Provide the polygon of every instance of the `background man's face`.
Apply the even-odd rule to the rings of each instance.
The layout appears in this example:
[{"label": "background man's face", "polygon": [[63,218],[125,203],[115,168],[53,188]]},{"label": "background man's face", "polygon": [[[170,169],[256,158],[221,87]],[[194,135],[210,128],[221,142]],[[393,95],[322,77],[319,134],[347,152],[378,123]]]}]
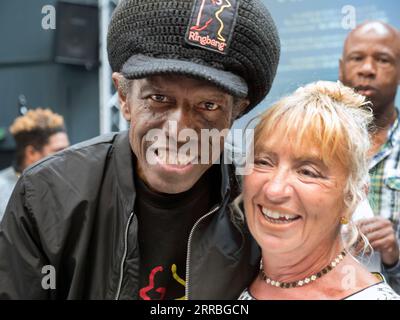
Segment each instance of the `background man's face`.
[{"label": "background man's face", "polygon": [[[210,159],[205,163],[200,163],[202,147],[206,146],[211,157],[212,147],[209,139],[201,142],[201,129],[216,129],[220,132],[230,127],[233,120],[233,114],[234,98],[218,88],[204,81],[178,75],[162,75],[133,81],[132,87],[125,102],[126,106],[121,106],[123,112],[126,119],[131,122],[130,135],[130,141],[132,149],[137,159],[137,171],[139,176],[151,189],[164,193],[179,193],[190,189],[213,163],[217,159]],[[190,129],[198,135],[191,137],[190,142],[197,146],[198,154],[194,155],[195,161],[192,156],[177,161],[177,154],[183,145],[187,145],[188,140],[178,136],[185,129]],[[148,141],[148,133],[153,129],[162,132],[168,141]],[[220,137],[217,141],[219,150],[223,150],[224,139]],[[171,122],[176,128],[176,133],[171,130]],[[171,148],[170,142],[177,147]],[[149,157],[152,159],[153,163],[149,163]],[[192,164],[196,161],[200,164]]]},{"label": "background man's face", "polygon": [[25,151],[25,160],[24,167],[31,165],[45,157],[49,156],[66,148],[70,145],[68,137],[65,132],[59,132],[52,135],[48,138],[48,143],[43,146],[41,150],[37,150],[32,146],[28,146]]},{"label": "background man's face", "polygon": [[42,152],[44,157],[56,153],[65,149],[69,147],[70,143],[67,134],[64,132],[59,132],[50,136],[47,144],[43,147]]},{"label": "background man's face", "polygon": [[375,114],[381,113],[388,105],[394,101],[400,77],[400,54],[398,46],[399,40],[391,33],[383,30],[380,32],[373,29],[366,30],[362,28],[350,35],[346,42],[343,54],[343,58],[340,62],[340,80],[346,85],[354,88],[361,94],[367,97],[373,104],[373,109]]}]

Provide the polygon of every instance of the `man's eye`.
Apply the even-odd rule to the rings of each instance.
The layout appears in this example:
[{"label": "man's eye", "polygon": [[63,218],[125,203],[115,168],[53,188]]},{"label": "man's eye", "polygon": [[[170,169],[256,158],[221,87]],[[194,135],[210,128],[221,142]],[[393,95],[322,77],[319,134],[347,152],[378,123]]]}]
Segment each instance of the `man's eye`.
[{"label": "man's eye", "polygon": [[385,58],[379,58],[376,60],[380,63],[384,63],[383,64],[389,63],[389,60]]},{"label": "man's eye", "polygon": [[362,57],[360,56],[354,56],[350,57],[350,60],[353,61],[358,62],[362,60]]},{"label": "man's eye", "polygon": [[213,111],[217,110],[220,106],[218,104],[211,102],[204,102],[203,104],[202,102],[202,107],[208,111]]},{"label": "man's eye", "polygon": [[163,102],[167,102],[168,100],[166,96],[162,95],[159,95],[155,94],[157,95],[151,95],[150,97],[153,101],[163,103]]}]

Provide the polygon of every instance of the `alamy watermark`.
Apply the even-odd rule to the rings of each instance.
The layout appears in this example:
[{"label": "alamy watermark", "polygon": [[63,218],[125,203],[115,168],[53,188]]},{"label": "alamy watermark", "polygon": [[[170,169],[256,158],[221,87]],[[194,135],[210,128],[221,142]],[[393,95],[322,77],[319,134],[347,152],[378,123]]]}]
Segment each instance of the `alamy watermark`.
[{"label": "alamy watermark", "polygon": [[56,10],[54,6],[50,5],[46,5],[42,7],[41,13],[44,15],[41,22],[41,25],[44,30],[55,30],[56,28]]},{"label": "alamy watermark", "polygon": [[172,165],[178,165],[185,166],[191,164],[202,164],[206,165],[220,163],[222,153],[224,146],[223,142],[229,137],[229,144],[223,153],[223,162],[226,164],[235,164],[237,175],[248,175],[254,164],[254,148],[253,143],[254,133],[254,129],[225,129],[221,130],[213,129],[201,129],[200,132],[188,128],[178,131],[176,121],[169,121],[167,132],[161,129],[153,129],[149,130],[144,138],[146,142],[153,143],[146,149],[146,161],[151,165],[155,165],[158,163]]},{"label": "alamy watermark", "polygon": [[342,22],[341,20],[341,25],[344,30],[351,30],[355,28],[357,23],[356,16],[356,9],[354,6],[350,5],[345,5],[344,7],[343,5],[341,12],[343,15]]},{"label": "alamy watermark", "polygon": [[50,265],[46,265],[42,267],[42,269],[41,273],[45,275],[42,278],[41,285],[44,290],[55,290],[56,288],[56,270],[54,266]]}]

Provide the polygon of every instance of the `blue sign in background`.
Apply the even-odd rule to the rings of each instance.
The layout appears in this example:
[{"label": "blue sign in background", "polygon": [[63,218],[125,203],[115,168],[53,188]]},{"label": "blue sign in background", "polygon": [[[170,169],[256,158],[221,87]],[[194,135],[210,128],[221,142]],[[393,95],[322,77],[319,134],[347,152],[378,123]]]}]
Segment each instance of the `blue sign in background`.
[{"label": "blue sign in background", "polygon": [[[353,17],[356,25],[368,20],[377,20],[384,21],[400,29],[400,2],[395,0],[356,0],[352,1],[346,0],[331,1],[311,0],[262,0],[272,14],[278,29],[281,40],[281,58],[277,75],[270,93],[265,100],[250,113],[236,122],[235,127],[244,127],[250,119],[263,111],[279,98],[292,92],[300,86],[318,80],[325,80],[336,81],[338,77],[338,65],[346,35],[351,31],[351,22]],[[400,107],[400,94],[397,94],[397,106]]]}]

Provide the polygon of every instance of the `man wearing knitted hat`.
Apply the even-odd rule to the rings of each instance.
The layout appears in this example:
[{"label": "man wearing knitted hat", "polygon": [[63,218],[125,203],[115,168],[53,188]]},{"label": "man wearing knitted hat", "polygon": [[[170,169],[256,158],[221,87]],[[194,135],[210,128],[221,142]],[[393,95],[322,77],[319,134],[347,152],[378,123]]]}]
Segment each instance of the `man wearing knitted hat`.
[{"label": "man wearing knitted hat", "polygon": [[[129,132],[105,135],[74,147],[33,167],[23,175],[17,187],[0,231],[0,298],[114,299],[236,299],[258,270],[259,252],[247,233],[243,233],[232,224],[227,204],[238,195],[239,188],[231,165],[220,163],[220,153],[215,157],[213,150],[223,146],[225,134],[203,137],[204,131],[221,133],[229,129],[235,119],[249,111],[263,99],[270,90],[279,59],[279,38],[271,16],[259,0],[185,0],[177,1],[155,0],[122,0],[113,14],[108,33],[108,54],[123,116],[130,124]],[[54,290],[44,290],[51,285],[51,277],[43,279],[42,268],[56,272]]]}]

